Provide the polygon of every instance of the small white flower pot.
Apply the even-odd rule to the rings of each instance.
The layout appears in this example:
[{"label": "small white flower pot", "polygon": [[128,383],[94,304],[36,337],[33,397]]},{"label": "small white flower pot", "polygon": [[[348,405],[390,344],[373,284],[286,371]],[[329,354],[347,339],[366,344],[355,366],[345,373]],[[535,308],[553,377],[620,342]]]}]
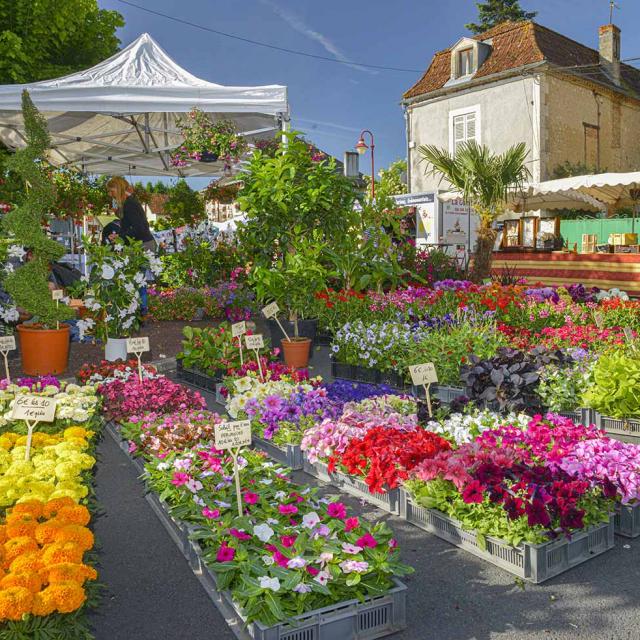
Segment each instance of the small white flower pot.
[{"label": "small white flower pot", "polygon": [[108,338],[105,347],[105,359],[108,361],[115,361],[120,359],[126,361],[127,357],[127,339]]}]

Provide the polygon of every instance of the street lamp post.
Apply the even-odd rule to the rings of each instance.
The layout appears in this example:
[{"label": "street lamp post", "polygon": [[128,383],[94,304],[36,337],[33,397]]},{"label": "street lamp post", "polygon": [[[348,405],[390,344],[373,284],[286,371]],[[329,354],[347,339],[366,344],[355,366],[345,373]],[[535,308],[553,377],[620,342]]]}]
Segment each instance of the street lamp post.
[{"label": "street lamp post", "polygon": [[[368,149],[370,149],[371,155],[371,196],[372,202],[375,198],[375,169],[374,152],[375,146],[373,133],[369,130],[363,130],[358,141],[355,146],[356,151],[361,155],[364,155]],[[367,145],[364,139],[365,134],[370,135],[370,145]]]}]

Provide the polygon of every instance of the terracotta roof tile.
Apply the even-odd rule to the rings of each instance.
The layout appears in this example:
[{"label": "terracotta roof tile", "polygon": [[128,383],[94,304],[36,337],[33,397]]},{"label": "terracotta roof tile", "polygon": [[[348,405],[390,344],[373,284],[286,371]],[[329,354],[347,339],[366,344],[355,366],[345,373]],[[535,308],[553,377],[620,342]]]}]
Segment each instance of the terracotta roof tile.
[{"label": "terracotta roof tile", "polygon": [[[473,78],[485,78],[494,74],[512,70],[517,70],[529,65],[542,62],[561,67],[595,65],[591,68],[568,71],[584,79],[606,84],[612,89],[617,90],[621,89],[640,98],[640,70],[625,64],[621,64],[622,87],[617,87],[599,65],[599,52],[532,21],[506,22],[472,38],[481,41],[491,40],[491,52]],[[450,77],[450,56],[451,48],[435,53],[427,72],[402,96],[407,99],[442,89]]]}]

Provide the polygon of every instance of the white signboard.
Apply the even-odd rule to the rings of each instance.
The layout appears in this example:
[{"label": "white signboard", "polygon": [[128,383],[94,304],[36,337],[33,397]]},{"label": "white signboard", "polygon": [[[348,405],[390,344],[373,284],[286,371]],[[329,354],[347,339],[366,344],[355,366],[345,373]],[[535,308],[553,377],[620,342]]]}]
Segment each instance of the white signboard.
[{"label": "white signboard", "polygon": [[232,337],[235,338],[239,337],[246,333],[247,330],[245,321],[243,321],[232,324],[231,328],[232,332]]},{"label": "white signboard", "polygon": [[279,312],[279,308],[276,302],[273,302],[263,308],[262,312],[266,318],[272,318],[276,316]]},{"label": "white signboard", "polygon": [[137,337],[133,338],[127,338],[127,352],[132,353],[139,353],[146,352],[150,350],[150,345],[148,337]]},{"label": "white signboard", "polygon": [[57,400],[49,397],[30,395],[17,395],[13,408],[12,415],[12,420],[24,420],[30,422],[53,422],[55,418]]},{"label": "white signboard", "polygon": [[52,298],[54,301],[58,301],[62,299],[64,296],[64,291],[61,289],[54,289],[56,290],[52,290]]},{"label": "white signboard", "polygon": [[256,350],[260,349],[264,347],[264,343],[262,334],[257,334],[253,335],[245,335],[245,341],[246,347],[249,349]]},{"label": "white signboard", "polygon": [[15,336],[2,336],[0,339],[0,352],[5,352],[17,349],[16,346]]},{"label": "white signboard", "polygon": [[433,363],[422,363],[424,364],[413,365],[409,367],[410,374],[414,385],[426,385],[439,382],[438,381],[436,370]]},{"label": "white signboard", "polygon": [[249,420],[236,421],[226,422],[215,425],[214,429],[215,435],[215,447],[222,450],[235,449],[250,445],[252,440],[251,435],[251,424]]}]

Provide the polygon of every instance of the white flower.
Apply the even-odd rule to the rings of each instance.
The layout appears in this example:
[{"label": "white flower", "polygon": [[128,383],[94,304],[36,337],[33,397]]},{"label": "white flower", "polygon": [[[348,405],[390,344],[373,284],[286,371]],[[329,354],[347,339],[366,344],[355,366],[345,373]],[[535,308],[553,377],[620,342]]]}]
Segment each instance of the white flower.
[{"label": "white flower", "polygon": [[279,591],[280,587],[280,583],[278,578],[271,578],[267,576],[263,576],[259,578],[260,587],[264,589],[269,589],[275,592]]},{"label": "white flower", "polygon": [[11,245],[7,251],[7,256],[11,258],[17,258],[22,262],[26,254],[26,251],[23,246],[15,245]]},{"label": "white flower", "polygon": [[312,591],[312,589],[310,586],[303,583],[300,583],[294,587],[292,591],[299,593],[308,593]]},{"label": "white flower", "polygon": [[192,478],[184,485],[193,493],[197,493],[199,490],[203,488],[203,484],[199,481]]},{"label": "white flower", "polygon": [[330,580],[331,579],[331,575],[329,572],[325,571],[321,571],[315,576],[314,580],[320,584],[322,585],[326,585],[329,579]]},{"label": "white flower", "polygon": [[330,552],[322,552],[318,558],[318,562],[322,564],[325,564],[329,562],[334,559],[334,554]]},{"label": "white flower", "polygon": [[274,560],[272,556],[268,555],[263,555],[261,558],[263,562],[266,566],[270,566],[274,564]]},{"label": "white flower", "polygon": [[287,561],[287,568],[292,569],[304,568],[307,564],[303,557],[297,556]]},{"label": "white flower", "polygon": [[305,528],[312,529],[320,522],[320,518],[316,512],[311,512],[303,516],[302,524]]},{"label": "white flower", "polygon": [[109,265],[105,264],[102,266],[101,277],[102,279],[107,280],[111,280],[115,276],[115,272],[114,269]]},{"label": "white flower", "polygon": [[274,530],[270,526],[266,524],[262,524],[253,527],[254,535],[261,541],[266,543],[271,539],[274,534]]},{"label": "white flower", "polygon": [[15,268],[13,264],[8,262],[5,265],[5,269],[7,273],[13,273],[15,270]]}]

